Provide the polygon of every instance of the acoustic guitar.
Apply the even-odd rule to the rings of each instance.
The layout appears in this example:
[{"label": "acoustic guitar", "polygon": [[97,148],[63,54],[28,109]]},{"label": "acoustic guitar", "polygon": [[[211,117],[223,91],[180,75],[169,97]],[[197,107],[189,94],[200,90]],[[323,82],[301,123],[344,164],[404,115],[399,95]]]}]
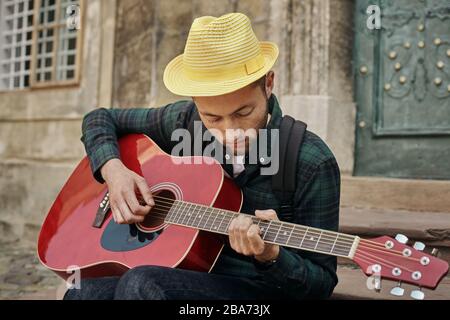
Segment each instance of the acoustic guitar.
[{"label": "acoustic guitar", "polygon": [[[243,198],[241,190],[225,175],[221,166],[215,159],[201,156],[187,157],[173,157],[165,152],[150,138],[141,134],[130,134],[119,139],[121,160],[127,167],[145,178],[154,196],[155,205],[142,223],[134,224],[118,224],[113,220],[109,206],[109,197],[106,184],[100,184],[93,177],[87,157],[83,158],[65,184],[54,202],[43,223],[38,240],[38,256],[43,265],[66,280],[72,273],[68,271],[78,267],[82,278],[121,275],[129,269],[143,265],[153,265],[209,272],[222,250],[230,222],[239,214]],[[267,243],[351,259],[359,266],[366,275],[373,277],[375,289],[379,289],[379,283],[383,278],[434,289],[448,270],[448,263],[423,251],[424,245],[417,241],[412,248],[406,244],[407,238],[399,234],[395,239],[387,236],[370,239],[363,239],[357,236],[280,221],[266,221],[249,215],[262,231],[262,239]],[[419,289],[413,291],[412,298],[423,299],[424,293]],[[403,296],[402,288],[398,286],[390,293]]]}]

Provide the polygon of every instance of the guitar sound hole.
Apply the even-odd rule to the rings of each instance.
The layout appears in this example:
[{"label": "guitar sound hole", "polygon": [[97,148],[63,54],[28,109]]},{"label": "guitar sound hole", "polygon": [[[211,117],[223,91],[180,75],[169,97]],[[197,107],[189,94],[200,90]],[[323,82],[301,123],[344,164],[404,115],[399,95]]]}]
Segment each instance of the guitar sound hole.
[{"label": "guitar sound hole", "polygon": [[136,224],[137,228],[143,232],[154,232],[161,229],[165,226],[164,220],[173,203],[173,201],[176,199],[175,194],[168,190],[162,190],[153,193],[155,205],[150,211],[145,218],[143,222]]}]

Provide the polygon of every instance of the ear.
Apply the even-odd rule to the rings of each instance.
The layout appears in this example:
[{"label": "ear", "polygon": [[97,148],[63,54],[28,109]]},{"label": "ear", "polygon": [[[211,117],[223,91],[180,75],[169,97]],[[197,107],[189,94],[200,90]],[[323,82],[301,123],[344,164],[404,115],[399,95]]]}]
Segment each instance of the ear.
[{"label": "ear", "polygon": [[270,70],[266,75],[265,91],[266,97],[268,100],[272,94],[273,89],[274,85],[274,78],[275,74],[273,70]]}]

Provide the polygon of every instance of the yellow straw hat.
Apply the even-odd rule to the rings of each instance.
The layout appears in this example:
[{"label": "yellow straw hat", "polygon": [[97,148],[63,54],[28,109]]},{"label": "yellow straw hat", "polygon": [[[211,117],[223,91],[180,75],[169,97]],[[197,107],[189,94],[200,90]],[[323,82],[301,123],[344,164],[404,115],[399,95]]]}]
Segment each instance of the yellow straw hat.
[{"label": "yellow straw hat", "polygon": [[278,56],[278,48],[275,43],[264,41],[258,41],[252,29],[250,19],[242,13],[230,13],[219,17],[205,16],[194,19],[187,40],[184,53],[174,58],[165,68],[163,79],[166,86],[172,93],[183,96],[214,96],[229,93],[244,87],[260,78],[272,68]]}]

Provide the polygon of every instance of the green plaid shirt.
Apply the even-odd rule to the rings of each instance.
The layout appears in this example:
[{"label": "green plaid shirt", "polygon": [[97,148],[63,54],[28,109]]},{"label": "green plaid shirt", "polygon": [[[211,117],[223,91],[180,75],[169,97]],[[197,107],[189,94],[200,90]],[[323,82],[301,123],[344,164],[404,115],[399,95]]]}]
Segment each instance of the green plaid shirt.
[{"label": "green plaid shirt", "polygon": [[[86,114],[83,120],[81,139],[85,146],[93,174],[97,181],[104,182],[99,170],[104,163],[113,158],[120,158],[117,139],[123,135],[131,133],[142,133],[148,135],[164,150],[169,153],[173,145],[171,134],[176,128],[187,128],[190,117],[195,107],[189,105],[186,99],[159,108],[97,109]],[[257,263],[255,259],[238,254],[227,244],[211,272],[250,278],[265,282],[284,291],[288,297],[295,299],[308,298],[325,298],[330,296],[338,281],[336,274],[337,261],[335,257],[305,251],[282,247],[277,261],[268,267]],[[340,188],[340,171],[334,156],[323,140],[312,132],[307,131],[300,151],[297,168],[297,188],[294,195],[294,223],[335,231],[338,231]],[[252,215],[256,209],[270,209],[279,210],[280,204],[271,188],[271,176],[259,174],[260,164],[248,164],[247,160],[244,171],[233,179],[243,191],[244,199],[241,211]],[[266,129],[279,128],[282,115],[276,96],[272,95],[269,101],[269,110],[271,117]],[[232,167],[224,164],[223,168],[233,177]]]}]

